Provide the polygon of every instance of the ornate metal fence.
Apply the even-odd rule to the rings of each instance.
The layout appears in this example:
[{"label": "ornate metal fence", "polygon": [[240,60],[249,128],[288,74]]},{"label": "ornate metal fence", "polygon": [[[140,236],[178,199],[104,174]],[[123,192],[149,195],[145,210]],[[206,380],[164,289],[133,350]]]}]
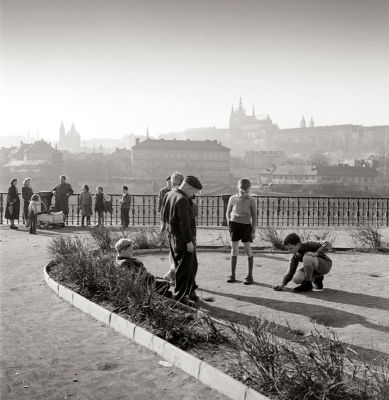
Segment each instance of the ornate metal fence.
[{"label": "ornate metal fence", "polygon": [[[257,206],[258,226],[354,226],[366,224],[371,224],[383,226],[389,226],[389,198],[374,198],[288,197],[254,196]],[[199,196],[195,199],[199,209],[197,221],[198,226],[217,226],[226,225],[226,213],[229,195],[220,195],[216,196]],[[158,225],[160,220],[157,210],[158,195],[131,195],[130,225]],[[106,213],[106,225],[121,225],[120,201],[121,195],[108,193],[107,197],[112,205],[112,213]],[[66,221],[68,225],[81,225],[81,208],[79,204],[79,194],[75,194],[69,198],[69,213]],[[0,225],[8,222],[4,217],[7,193],[0,193]],[[21,201],[20,219],[23,219],[23,201]],[[97,216],[93,215],[91,219],[93,224],[97,224]]]}]

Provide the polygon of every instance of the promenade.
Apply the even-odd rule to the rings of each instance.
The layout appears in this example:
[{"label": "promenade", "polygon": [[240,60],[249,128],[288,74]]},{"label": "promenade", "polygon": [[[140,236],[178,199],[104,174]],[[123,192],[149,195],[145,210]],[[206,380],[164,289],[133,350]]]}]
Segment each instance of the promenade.
[{"label": "promenade", "polygon": [[18,231],[11,230],[8,226],[0,226],[1,252],[1,392],[0,399],[5,400],[79,399],[86,400],[123,400],[173,399],[182,400],[221,400],[226,398],[175,367],[165,368],[158,365],[160,357],[132,342],[58,297],[47,287],[43,279],[43,267],[47,260],[46,245],[53,235],[75,233],[69,228],[58,230],[38,230],[39,235],[29,235],[23,227]]},{"label": "promenade", "polygon": [[[90,228],[38,229],[38,235],[29,235],[25,227],[15,231],[0,225],[1,264],[1,399],[155,399],[221,399],[225,398],[174,367],[164,368],[157,365],[161,358],[133,343],[56,296],[44,283],[42,269],[48,258],[46,247],[50,239],[57,235],[83,234]],[[255,252],[254,262],[254,284],[249,286],[241,284],[246,273],[246,260],[244,255],[238,257],[237,283],[228,284],[224,281],[229,274],[229,251],[202,251],[201,246],[208,245],[221,246],[228,232],[224,229],[199,228],[198,232],[199,286],[200,305],[213,316],[242,324],[252,316],[261,316],[274,323],[280,336],[287,335],[288,325],[299,335],[309,335],[315,321],[332,328],[345,343],[352,343],[354,349],[360,353],[369,353],[373,347],[372,355],[389,354],[389,255],[342,252],[330,253],[335,266],[324,281],[325,291],[297,294],[292,291],[292,283],[282,292],[274,292],[271,286],[280,282],[288,264],[289,254]],[[151,273],[162,275],[168,268],[167,252],[138,255]],[[346,246],[347,234],[341,230],[338,238],[340,246]]]}]

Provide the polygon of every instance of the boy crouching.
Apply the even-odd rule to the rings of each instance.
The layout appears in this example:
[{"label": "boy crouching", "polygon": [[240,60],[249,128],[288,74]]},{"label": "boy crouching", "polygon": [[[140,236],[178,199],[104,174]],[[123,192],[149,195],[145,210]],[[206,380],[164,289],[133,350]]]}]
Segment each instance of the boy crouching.
[{"label": "boy crouching", "polygon": [[[323,285],[324,275],[328,274],[332,267],[332,261],[326,254],[332,247],[331,243],[327,242],[315,242],[311,241],[302,243],[300,237],[295,233],[290,233],[284,240],[284,245],[292,254],[289,267],[283,279],[282,284],[273,286],[273,290],[282,290],[292,278],[295,283],[300,285],[294,288],[294,291],[298,292],[311,291],[314,284],[315,290],[323,290]],[[299,262],[303,262],[303,268],[301,268],[296,272]]]},{"label": "boy crouching", "polygon": [[149,285],[154,285],[154,288],[157,293],[165,296],[170,298],[173,292],[169,291],[170,283],[164,279],[156,278],[150,273],[147,270],[144,266],[142,262],[133,257],[133,241],[129,239],[121,239],[115,244],[115,248],[118,254],[117,253],[116,261],[117,265],[130,270],[134,272],[134,274],[144,274],[145,278],[145,283]]}]

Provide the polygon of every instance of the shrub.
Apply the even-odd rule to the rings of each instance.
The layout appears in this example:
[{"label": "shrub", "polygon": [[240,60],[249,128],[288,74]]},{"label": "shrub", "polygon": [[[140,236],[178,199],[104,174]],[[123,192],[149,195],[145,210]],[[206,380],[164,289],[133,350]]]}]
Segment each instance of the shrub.
[{"label": "shrub", "polygon": [[285,250],[283,243],[285,236],[283,229],[280,229],[279,232],[275,229],[272,227],[266,226],[262,226],[264,227],[257,227],[257,229],[259,236],[263,243],[264,242],[270,244],[273,249],[281,250]]},{"label": "shrub", "polygon": [[337,238],[337,234],[335,231],[323,228],[323,229],[316,230],[312,230],[302,229],[301,231],[297,228],[296,232],[300,237],[302,242],[313,241],[323,242],[324,241],[331,243],[333,246]]},{"label": "shrub", "polygon": [[128,316],[131,321],[144,327],[153,333],[182,348],[192,347],[195,343],[207,341],[218,342],[223,339],[208,316],[185,311],[178,307],[175,302],[157,294],[154,290],[153,285],[148,285],[143,273],[136,274],[131,270],[118,266],[115,261],[115,254],[101,251],[91,251],[88,242],[82,242],[78,237],[54,238],[49,245],[49,252],[54,261],[61,263],[50,268],[50,273],[58,281],[71,288],[85,297],[99,303],[106,302],[116,311]]},{"label": "shrub", "polygon": [[388,364],[389,356],[377,364],[369,365],[365,362],[352,361],[334,332],[326,328],[320,331],[315,326],[309,338],[305,337],[292,342],[277,337],[271,323],[259,318],[251,318],[247,323],[247,330],[230,323],[230,327],[232,339],[238,343],[235,364],[234,375],[255,389],[278,399],[296,399],[361,400],[384,400],[388,393]]},{"label": "shrub", "polygon": [[224,247],[231,247],[231,242],[230,238],[229,233],[228,231],[219,231],[218,233],[219,239],[222,243]]},{"label": "shrub", "polygon": [[359,226],[350,228],[350,236],[352,243],[352,247],[359,251],[366,252],[389,252],[389,240],[384,237],[379,226],[371,225],[363,225]]}]

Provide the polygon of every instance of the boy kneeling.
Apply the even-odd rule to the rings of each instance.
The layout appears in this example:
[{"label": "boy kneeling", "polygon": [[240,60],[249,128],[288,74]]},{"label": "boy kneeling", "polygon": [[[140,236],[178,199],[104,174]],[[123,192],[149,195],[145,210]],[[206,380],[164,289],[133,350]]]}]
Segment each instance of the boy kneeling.
[{"label": "boy kneeling", "polygon": [[142,262],[133,257],[133,241],[129,239],[121,239],[115,244],[115,248],[118,254],[117,253],[116,261],[117,265],[130,270],[134,272],[134,274],[144,274],[145,278],[145,283],[148,285],[154,285],[154,288],[157,293],[165,296],[170,298],[173,292],[169,291],[170,286],[169,282],[163,279],[157,278],[147,271]]},{"label": "boy kneeling", "polygon": [[[273,290],[282,290],[292,278],[295,283],[300,285],[294,288],[294,291],[298,292],[311,291],[313,288],[312,282],[316,290],[323,290],[323,285],[324,275],[329,273],[332,267],[332,261],[326,254],[332,247],[331,243],[327,242],[320,243],[311,241],[302,243],[300,237],[295,233],[290,233],[284,240],[284,245],[292,254],[289,267],[283,279],[282,284],[273,286]],[[299,262],[303,262],[303,268],[301,268],[296,272]]]}]

